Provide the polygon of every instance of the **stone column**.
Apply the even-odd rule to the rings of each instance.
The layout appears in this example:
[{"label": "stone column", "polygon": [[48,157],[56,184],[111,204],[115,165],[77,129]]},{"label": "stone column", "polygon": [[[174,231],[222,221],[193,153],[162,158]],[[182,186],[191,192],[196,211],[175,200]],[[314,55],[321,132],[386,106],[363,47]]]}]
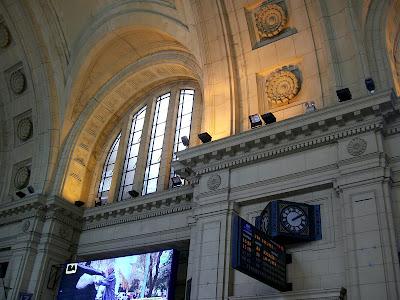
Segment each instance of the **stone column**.
[{"label": "stone column", "polygon": [[373,299],[400,299],[399,277],[399,263],[396,245],[390,195],[389,180],[389,171],[386,166],[385,157],[380,151],[379,138],[379,134],[372,133],[367,136],[354,138],[350,140],[346,140],[339,144],[339,151],[340,159],[339,164],[340,175],[338,181],[338,193],[340,197],[342,206],[343,233],[346,263],[346,280],[349,299],[360,299],[364,300]]},{"label": "stone column", "polygon": [[194,195],[196,204],[191,225],[191,242],[189,256],[188,279],[192,278],[191,289],[191,299],[228,299],[230,270],[230,243],[231,219],[233,212],[232,204],[229,201],[228,185],[229,175],[229,170],[223,172],[206,175],[202,177],[198,186],[196,186]]}]

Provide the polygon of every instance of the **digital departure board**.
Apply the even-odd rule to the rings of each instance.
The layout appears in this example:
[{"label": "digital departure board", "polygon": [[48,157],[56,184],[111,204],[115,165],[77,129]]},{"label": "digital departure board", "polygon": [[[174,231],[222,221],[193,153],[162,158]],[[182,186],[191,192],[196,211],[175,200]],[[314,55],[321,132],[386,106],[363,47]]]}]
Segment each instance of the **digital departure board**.
[{"label": "digital departure board", "polygon": [[233,268],[244,273],[253,278],[267,284],[272,287],[280,291],[287,291],[291,290],[291,284],[286,282],[286,265],[287,261],[285,249],[283,246],[269,239],[265,234],[243,219],[236,215],[234,215],[232,227],[232,264]]}]

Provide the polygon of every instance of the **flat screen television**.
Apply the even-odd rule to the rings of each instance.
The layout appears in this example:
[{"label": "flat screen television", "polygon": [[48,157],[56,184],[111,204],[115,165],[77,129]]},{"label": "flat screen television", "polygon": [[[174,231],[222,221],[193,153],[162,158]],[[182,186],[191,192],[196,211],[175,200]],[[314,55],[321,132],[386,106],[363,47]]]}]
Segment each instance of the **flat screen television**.
[{"label": "flat screen television", "polygon": [[65,265],[58,293],[57,300],[123,300],[140,299],[163,300],[172,300],[174,297],[174,283],[176,275],[177,263],[177,251],[172,249],[155,252],[97,260],[69,263]]}]

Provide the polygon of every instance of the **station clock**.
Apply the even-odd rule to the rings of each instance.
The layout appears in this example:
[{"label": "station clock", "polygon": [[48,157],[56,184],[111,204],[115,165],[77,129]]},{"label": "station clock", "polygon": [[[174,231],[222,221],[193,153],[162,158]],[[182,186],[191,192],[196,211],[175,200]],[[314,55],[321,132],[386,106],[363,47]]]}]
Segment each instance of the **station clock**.
[{"label": "station clock", "polygon": [[275,200],[270,202],[256,219],[256,226],[274,240],[283,243],[290,243],[306,241],[320,240],[322,237],[321,230],[320,205],[311,205],[304,203],[292,202],[280,200]]}]

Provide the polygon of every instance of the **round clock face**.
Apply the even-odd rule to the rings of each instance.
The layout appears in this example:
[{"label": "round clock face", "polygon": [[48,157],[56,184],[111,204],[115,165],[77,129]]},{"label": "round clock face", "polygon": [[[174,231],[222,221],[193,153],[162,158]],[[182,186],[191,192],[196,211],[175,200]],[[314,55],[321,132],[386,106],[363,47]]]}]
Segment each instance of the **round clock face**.
[{"label": "round clock face", "polygon": [[280,215],[281,223],[286,230],[291,233],[299,233],[306,229],[308,225],[308,217],[303,209],[297,206],[289,205],[282,210]]}]

